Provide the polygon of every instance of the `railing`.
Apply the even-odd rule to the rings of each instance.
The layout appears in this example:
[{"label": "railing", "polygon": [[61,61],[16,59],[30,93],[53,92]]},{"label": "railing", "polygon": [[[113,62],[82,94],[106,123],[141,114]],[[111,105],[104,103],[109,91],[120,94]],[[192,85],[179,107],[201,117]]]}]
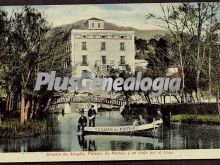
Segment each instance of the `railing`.
[{"label": "railing", "polygon": [[77,103],[98,103],[107,104],[111,105],[120,106],[124,105],[126,101],[122,99],[115,99],[107,98],[93,97],[95,96],[89,97],[81,97],[71,96],[73,97],[54,98],[52,102],[53,105],[57,104],[68,103],[66,102]]},{"label": "railing", "polygon": [[95,63],[95,65],[99,66],[104,65],[113,65],[114,63],[114,61],[112,60],[106,60],[106,63],[103,63],[102,60],[96,60]]},{"label": "railing", "polygon": [[88,60],[87,62],[80,62],[80,65],[83,66],[88,66],[89,64]]},{"label": "railing", "polygon": [[126,70],[127,68],[126,64],[127,63],[123,64],[120,63],[118,67],[119,67],[120,70]]},{"label": "railing", "polygon": [[125,61],[121,61],[120,60],[119,65],[122,66],[126,65],[126,61],[124,60]]},{"label": "railing", "polygon": [[97,60],[95,61],[95,65],[100,71],[104,72],[102,71],[108,71],[108,69],[114,65],[114,61],[112,60],[106,60],[104,64],[102,60]]}]

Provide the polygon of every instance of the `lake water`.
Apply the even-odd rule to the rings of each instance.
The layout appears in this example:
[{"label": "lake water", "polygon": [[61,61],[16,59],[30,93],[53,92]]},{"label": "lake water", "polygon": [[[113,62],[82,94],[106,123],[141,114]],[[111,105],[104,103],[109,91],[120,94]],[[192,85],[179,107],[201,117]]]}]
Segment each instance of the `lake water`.
[{"label": "lake water", "polygon": [[[164,127],[163,130],[162,136],[158,138],[143,137],[137,136],[126,136],[104,135],[88,135],[83,137],[77,133],[77,124],[80,113],[72,113],[71,114],[59,115],[51,115],[49,121],[50,128],[51,132],[46,135],[26,138],[20,138],[0,139],[0,152],[23,152],[56,151],[67,151],[65,152],[73,151],[105,151],[128,150],[141,150],[186,149],[220,149],[220,126],[208,125],[181,124],[177,123],[173,123],[168,127]],[[126,125],[130,124],[131,118],[125,118],[120,115],[120,112],[115,111],[113,112],[98,112],[96,119],[96,126],[111,126]]]}]

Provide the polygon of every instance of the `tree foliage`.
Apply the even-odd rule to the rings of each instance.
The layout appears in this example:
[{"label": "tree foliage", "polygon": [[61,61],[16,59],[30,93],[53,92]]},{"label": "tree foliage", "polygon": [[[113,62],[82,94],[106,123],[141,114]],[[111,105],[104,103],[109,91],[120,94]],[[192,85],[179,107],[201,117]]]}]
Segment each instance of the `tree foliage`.
[{"label": "tree foliage", "polygon": [[209,95],[212,92],[216,92],[212,86],[217,86],[213,84],[220,83],[214,78],[219,76],[219,72],[215,72],[215,68],[220,65],[218,56],[219,44],[218,42],[219,38],[216,32],[220,29],[219,22],[218,11],[219,7],[219,3],[198,3],[191,3],[169,4],[161,5],[161,9],[163,13],[163,16],[157,17],[151,14],[147,16],[148,19],[151,18],[160,20],[163,24],[164,28],[166,28],[168,32],[165,38],[168,44],[169,49],[169,53],[171,56],[171,61],[179,66],[180,74],[182,78],[182,88],[181,92],[183,101],[185,101],[185,95],[188,93],[196,92],[196,100],[200,102],[201,98],[202,92],[209,88]]},{"label": "tree foliage", "polygon": [[[1,29],[7,29],[3,37],[5,46],[3,49],[5,53],[1,53],[1,74],[0,76],[2,81],[1,86],[5,91],[10,105],[14,97],[20,98],[21,115],[20,117],[21,123],[25,123],[29,118],[37,118],[45,108],[54,92],[52,91],[47,91],[43,88],[37,92],[33,91],[38,72],[45,72],[56,71],[59,76],[72,72],[67,66],[70,62],[68,54],[66,52],[66,44],[68,40],[68,34],[64,32],[60,29],[52,30],[49,24],[42,14],[35,9],[25,5],[20,11],[14,12],[9,19],[5,13],[1,19],[3,21]],[[6,110],[10,110],[10,106]]]}]

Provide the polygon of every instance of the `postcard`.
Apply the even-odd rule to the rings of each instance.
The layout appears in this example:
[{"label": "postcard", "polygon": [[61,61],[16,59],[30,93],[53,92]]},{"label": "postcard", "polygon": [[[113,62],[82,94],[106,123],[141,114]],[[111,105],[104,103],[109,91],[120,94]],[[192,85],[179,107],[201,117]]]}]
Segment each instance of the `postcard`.
[{"label": "postcard", "polygon": [[173,159],[220,159],[220,149],[220,23],[220,2],[197,2],[185,3],[143,3],[99,4],[6,6],[0,6],[0,162],[96,161],[113,160],[150,160]]}]

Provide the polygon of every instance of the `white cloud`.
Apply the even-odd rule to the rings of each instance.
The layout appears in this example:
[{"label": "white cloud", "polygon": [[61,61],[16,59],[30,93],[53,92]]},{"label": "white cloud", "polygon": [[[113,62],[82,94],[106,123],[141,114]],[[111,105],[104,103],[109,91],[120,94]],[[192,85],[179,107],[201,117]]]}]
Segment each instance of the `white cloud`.
[{"label": "white cloud", "polygon": [[[145,16],[149,13],[153,13],[155,15],[161,15],[162,13],[160,8],[160,4],[104,4],[100,5],[60,5],[38,6],[34,6],[40,11],[44,13],[50,23],[54,26],[59,26],[65,24],[69,24],[81,19],[87,19],[91,17],[97,17],[116,24],[120,26],[130,26],[139,29],[162,29],[155,24],[159,23],[152,20],[150,21],[146,20]],[[16,9],[18,7],[6,7],[5,9],[11,13],[12,8]]]}]

